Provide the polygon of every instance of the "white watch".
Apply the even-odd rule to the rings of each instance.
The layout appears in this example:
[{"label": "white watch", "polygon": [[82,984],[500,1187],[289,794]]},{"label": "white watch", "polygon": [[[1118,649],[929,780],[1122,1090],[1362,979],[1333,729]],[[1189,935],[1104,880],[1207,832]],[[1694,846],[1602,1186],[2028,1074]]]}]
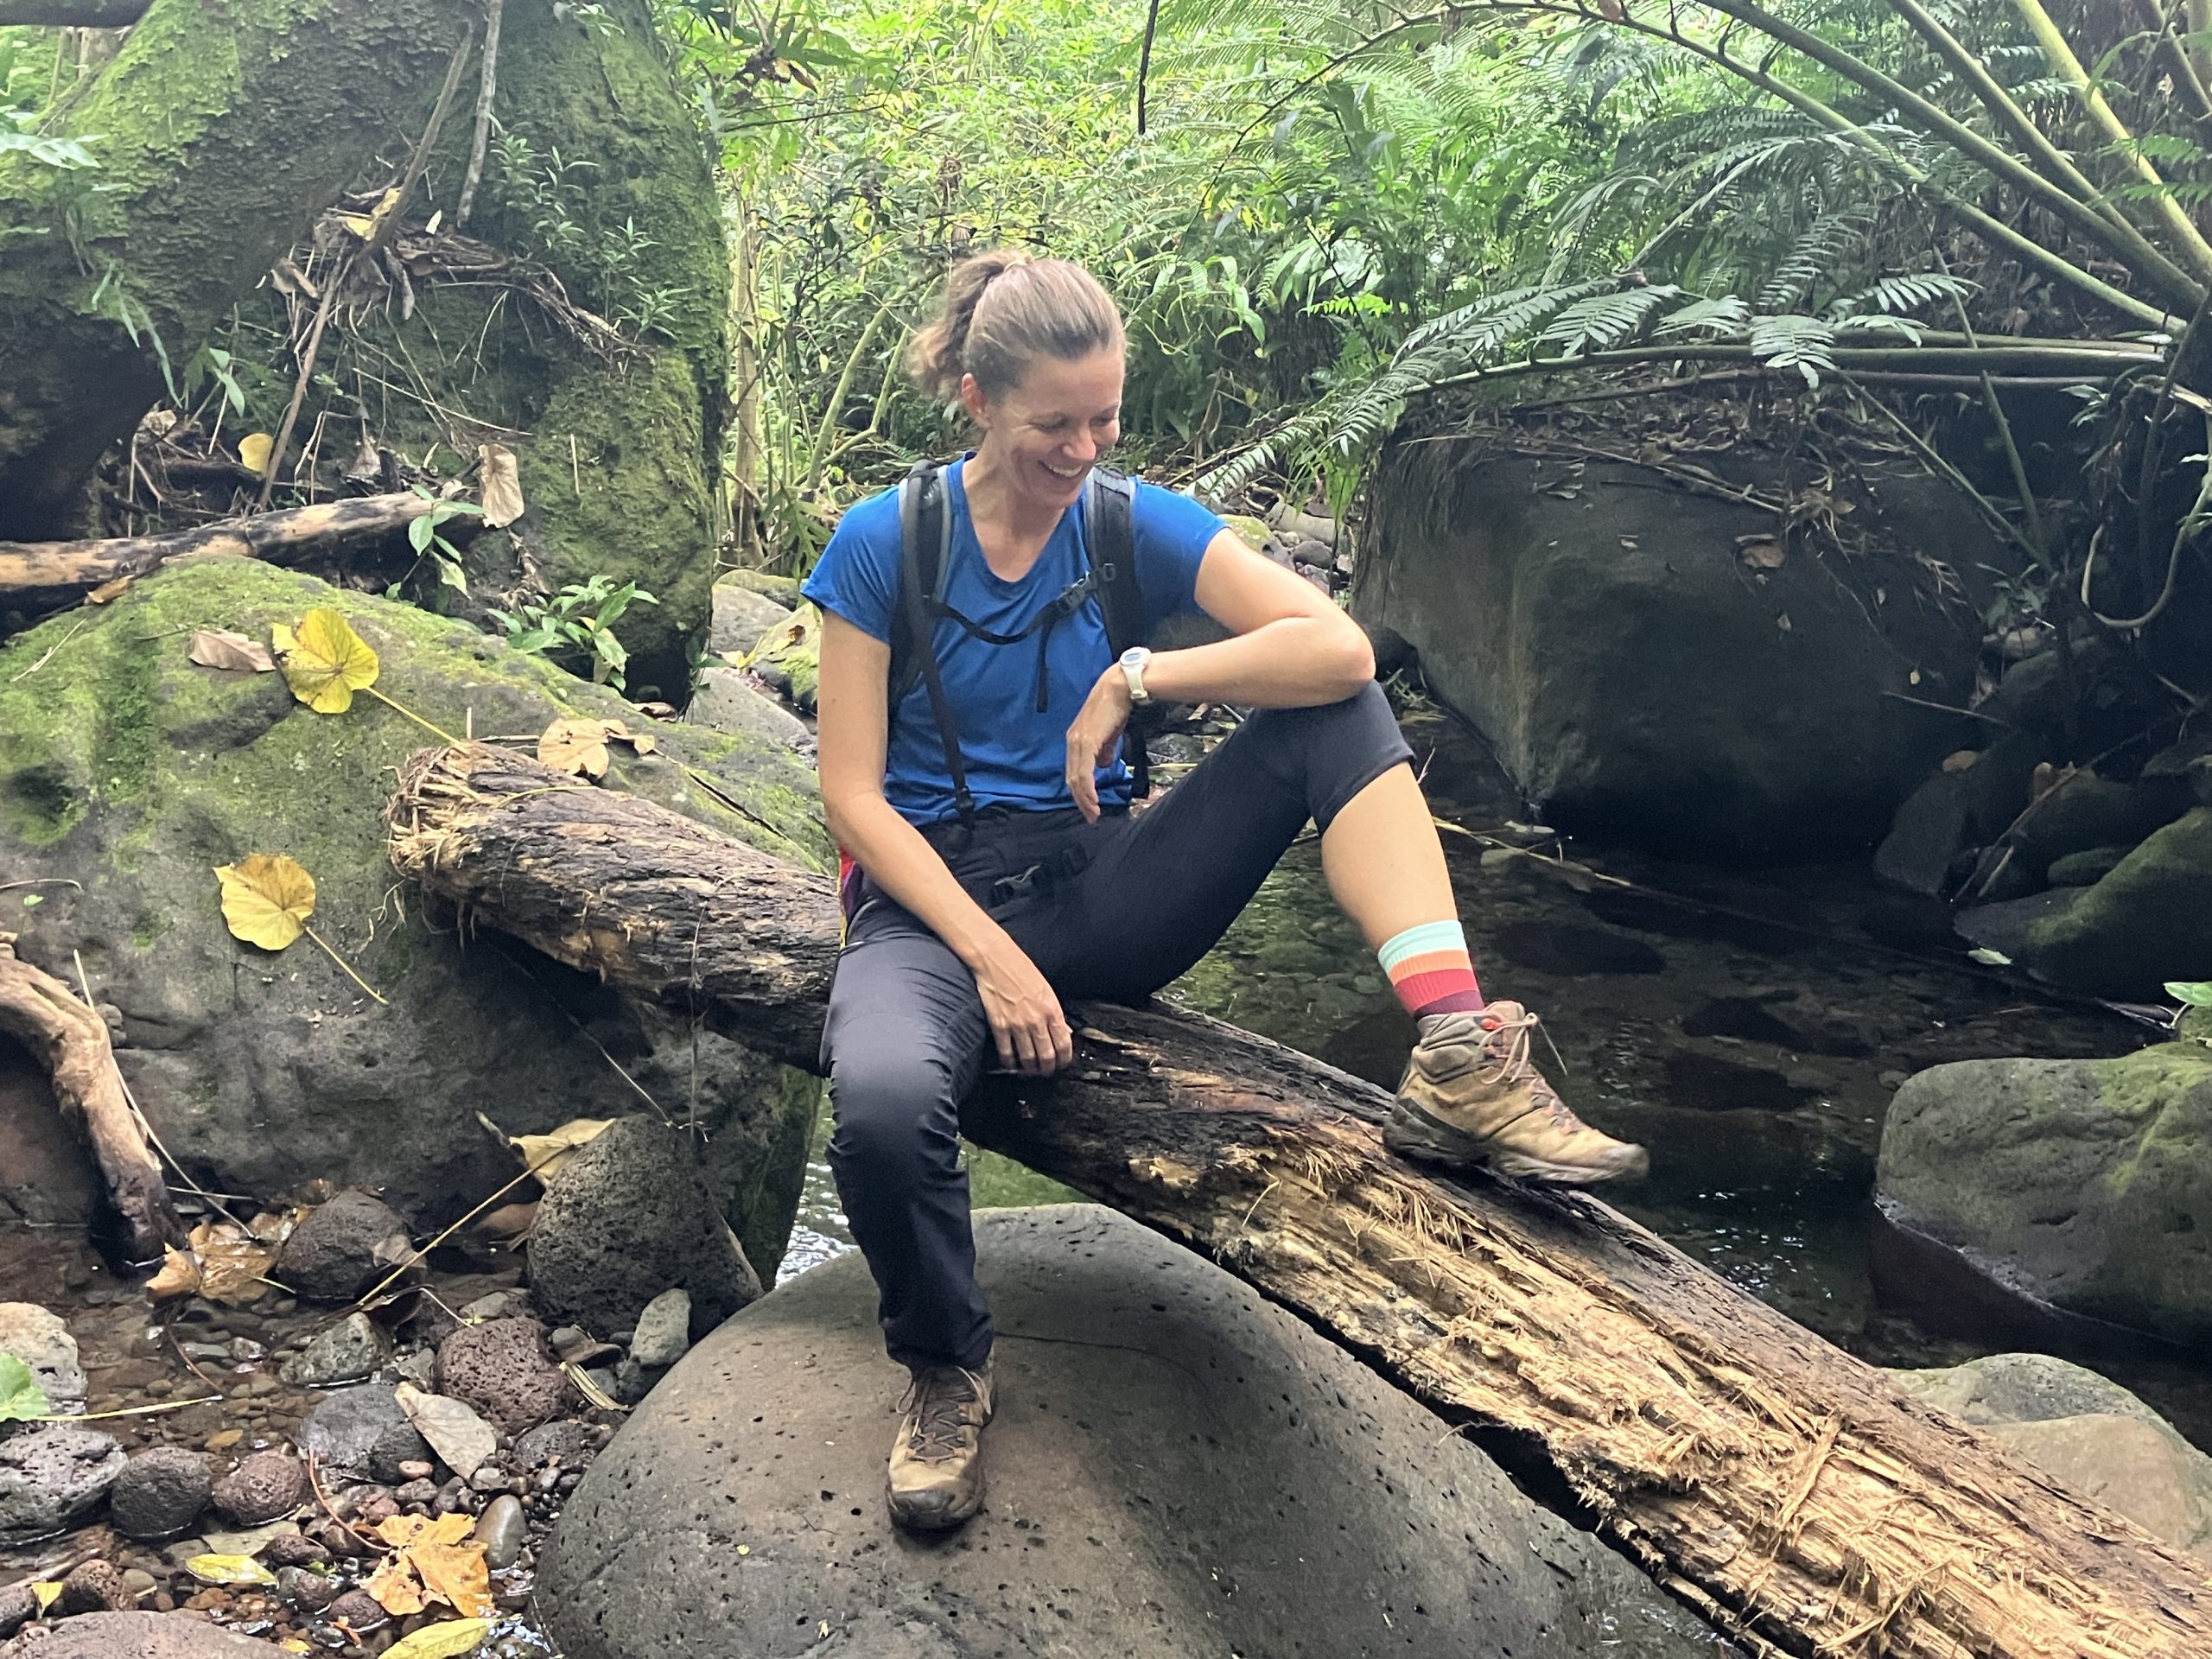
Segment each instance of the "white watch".
[{"label": "white watch", "polygon": [[1141,646],[1133,646],[1122,654],[1118,661],[1126,679],[1131,701],[1135,704],[1147,703],[1151,700],[1143,683],[1143,671],[1152,654],[1148,649]]}]

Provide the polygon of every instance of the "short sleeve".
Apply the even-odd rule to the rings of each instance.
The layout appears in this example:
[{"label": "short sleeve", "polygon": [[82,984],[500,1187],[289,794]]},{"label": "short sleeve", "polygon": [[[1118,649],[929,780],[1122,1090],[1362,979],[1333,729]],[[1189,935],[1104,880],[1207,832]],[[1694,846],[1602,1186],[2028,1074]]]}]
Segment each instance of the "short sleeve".
[{"label": "short sleeve", "polygon": [[1188,496],[1139,480],[1135,486],[1132,513],[1138,577],[1144,597],[1147,627],[1154,626],[1170,614],[1197,608],[1195,588],[1199,568],[1208,546],[1225,526],[1221,518]]},{"label": "short sleeve", "polygon": [[882,642],[890,643],[898,602],[900,555],[898,492],[893,489],[849,508],[801,590],[804,597]]}]

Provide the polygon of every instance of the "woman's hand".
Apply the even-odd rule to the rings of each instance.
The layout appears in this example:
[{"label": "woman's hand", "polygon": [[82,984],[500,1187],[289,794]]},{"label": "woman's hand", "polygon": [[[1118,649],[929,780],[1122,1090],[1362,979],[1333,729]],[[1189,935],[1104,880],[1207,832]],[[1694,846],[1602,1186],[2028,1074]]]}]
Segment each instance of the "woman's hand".
[{"label": "woman's hand", "polygon": [[1096,683],[1066,735],[1066,780],[1071,797],[1088,822],[1096,823],[1100,816],[1095,772],[1112,761],[1130,713],[1131,699],[1126,677],[1118,665],[1109,667]]},{"label": "woman's hand", "polygon": [[1001,936],[1001,940],[987,950],[979,961],[970,964],[1001,1066],[1030,1076],[1045,1076],[1070,1064],[1073,1058],[1072,1033],[1057,997],[1047,980],[1010,937]]}]

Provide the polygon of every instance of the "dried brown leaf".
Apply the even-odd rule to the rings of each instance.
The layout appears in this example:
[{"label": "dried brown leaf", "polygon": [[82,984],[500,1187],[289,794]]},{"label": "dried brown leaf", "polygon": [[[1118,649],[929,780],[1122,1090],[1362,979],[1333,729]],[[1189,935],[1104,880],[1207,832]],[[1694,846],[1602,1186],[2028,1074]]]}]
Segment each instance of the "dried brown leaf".
[{"label": "dried brown leaf", "polygon": [[276,664],[269,649],[243,634],[230,631],[202,629],[193,633],[188,652],[189,662],[218,670],[258,672],[275,672]]},{"label": "dried brown leaf", "polygon": [[125,575],[113,578],[92,588],[86,596],[88,604],[103,605],[111,602],[128,592],[136,578]]},{"label": "dried brown leaf", "polygon": [[502,444],[488,443],[479,446],[480,475],[480,497],[485,524],[493,528],[503,528],[522,517],[526,508],[519,480],[518,461],[512,451]]},{"label": "dried brown leaf", "polygon": [[550,723],[538,737],[536,753],[538,761],[562,772],[596,779],[603,777],[609,765],[608,741],[611,728],[621,723],[595,719],[558,719]]}]

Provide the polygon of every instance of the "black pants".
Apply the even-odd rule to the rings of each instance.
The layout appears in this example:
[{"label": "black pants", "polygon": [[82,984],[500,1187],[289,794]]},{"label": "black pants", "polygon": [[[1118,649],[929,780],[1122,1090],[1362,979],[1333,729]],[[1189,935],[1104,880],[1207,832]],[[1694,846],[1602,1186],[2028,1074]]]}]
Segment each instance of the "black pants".
[{"label": "black pants", "polygon": [[[1186,970],[1221,937],[1309,818],[1324,830],[1359,790],[1410,756],[1379,686],[1370,683],[1351,699],[1325,707],[1258,711],[1151,809],[1086,823],[1077,811],[982,811],[970,826],[942,823],[925,831],[964,887],[1009,932],[1064,999],[1142,1000]],[[880,1291],[880,1318],[891,1357],[907,1365],[982,1365],[993,1347],[989,1313],[976,1281],[966,1175],[958,1166],[958,1109],[993,1048],[971,971],[916,918],[864,880],[833,984],[823,1042],[836,1122],[830,1158],[847,1217]]]}]

